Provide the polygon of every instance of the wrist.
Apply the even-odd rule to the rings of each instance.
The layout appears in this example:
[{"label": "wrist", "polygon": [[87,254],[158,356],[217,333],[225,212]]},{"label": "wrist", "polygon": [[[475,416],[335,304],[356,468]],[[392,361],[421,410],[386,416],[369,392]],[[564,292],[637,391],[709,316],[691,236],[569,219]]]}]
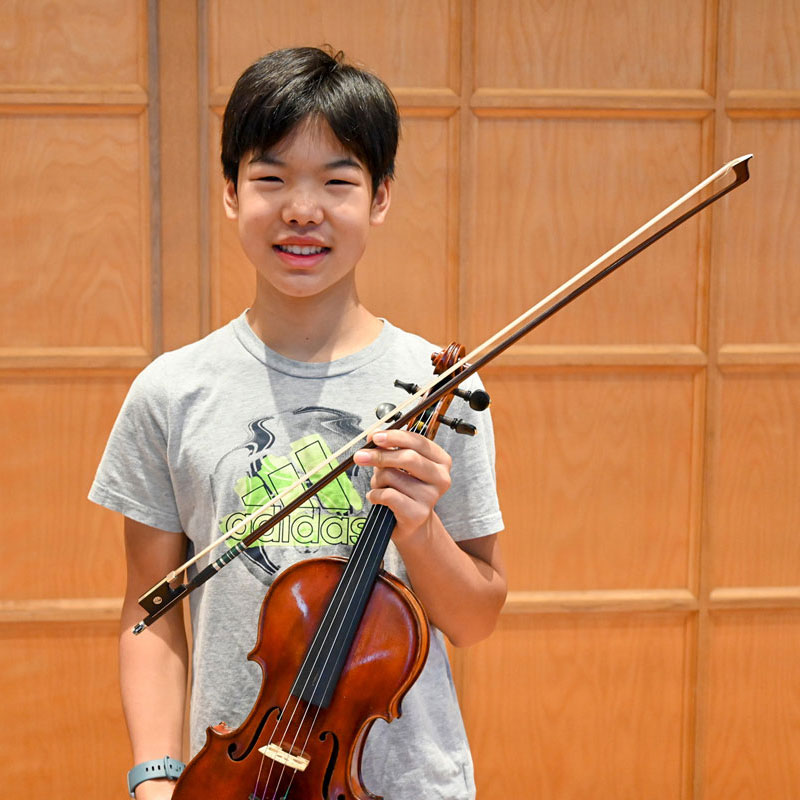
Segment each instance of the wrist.
[{"label": "wrist", "polygon": [[136,788],[144,782],[156,780],[160,782],[177,780],[184,768],[183,762],[166,755],[162,758],[142,762],[134,766],[127,774],[127,785],[130,798],[136,797]]},{"label": "wrist", "polygon": [[419,525],[404,525],[398,522],[392,537],[393,542],[404,559],[422,557],[426,559],[430,557],[430,551],[443,527],[435,511],[432,511],[428,517]]}]

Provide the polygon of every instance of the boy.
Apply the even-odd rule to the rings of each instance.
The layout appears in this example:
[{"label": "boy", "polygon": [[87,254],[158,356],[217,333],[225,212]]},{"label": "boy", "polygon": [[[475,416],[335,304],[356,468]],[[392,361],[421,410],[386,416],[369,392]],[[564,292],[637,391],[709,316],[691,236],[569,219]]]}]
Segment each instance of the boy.
[{"label": "boy", "polygon": [[[252,65],[237,82],[225,112],[222,137],[225,211],[236,223],[244,251],[257,271],[255,302],[242,316],[196,343],[159,357],[137,377],[113,430],[89,497],[124,514],[128,583],[122,612],[121,686],[135,765],[128,782],[139,800],[170,797],[175,784],[149,761],[181,758],[188,654],[181,614],[173,610],[135,639],[130,629],[143,615],[136,599],[184,561],[267,501],[280,487],[343,445],[372,422],[377,403],[406,396],[392,386],[394,379],[428,383],[433,346],[375,317],[358,301],[354,274],[371,226],[381,224],[388,213],[399,124],[395,101],[381,80],[315,48],[273,52]],[[260,669],[245,658],[254,645],[260,602],[278,570],[310,555],[347,555],[364,522],[364,500],[390,507],[398,521],[383,566],[413,586],[433,625],[429,657],[423,673],[403,700],[403,716],[390,725],[374,723],[361,762],[365,787],[392,800],[458,800],[475,796],[470,757],[452,686],[441,630],[457,645],[471,644],[491,633],[505,597],[506,582],[495,534],[503,528],[495,496],[490,419],[482,414],[475,439],[442,431],[441,445],[405,430],[375,434],[376,449],[357,452],[355,467],[330,490],[277,526],[190,597],[194,654],[190,720],[192,755],[204,744],[206,728],[223,720],[235,729],[249,712],[262,681]]]}]

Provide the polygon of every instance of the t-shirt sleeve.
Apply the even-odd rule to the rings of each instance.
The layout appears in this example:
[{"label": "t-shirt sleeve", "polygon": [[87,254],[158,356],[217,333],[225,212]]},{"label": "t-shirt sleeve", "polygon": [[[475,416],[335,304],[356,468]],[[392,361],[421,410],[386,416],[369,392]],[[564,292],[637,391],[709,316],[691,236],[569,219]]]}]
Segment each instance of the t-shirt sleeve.
[{"label": "t-shirt sleeve", "polygon": [[170,472],[168,454],[169,432],[169,404],[164,382],[158,379],[158,371],[155,361],[135,379],[113,427],[89,494],[89,500],[144,524],[168,531],[179,532],[183,530],[178,512]]}]

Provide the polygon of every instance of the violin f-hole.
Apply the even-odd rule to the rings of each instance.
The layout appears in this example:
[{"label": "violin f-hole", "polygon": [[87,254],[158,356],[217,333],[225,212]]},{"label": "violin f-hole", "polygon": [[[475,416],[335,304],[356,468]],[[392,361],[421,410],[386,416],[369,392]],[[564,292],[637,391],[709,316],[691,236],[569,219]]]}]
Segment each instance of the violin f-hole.
[{"label": "violin f-hole", "polygon": [[281,719],[281,708],[274,706],[265,712],[256,728],[252,737],[241,753],[237,754],[236,751],[238,743],[234,741],[228,747],[228,755],[231,760],[237,762],[244,760],[254,749],[268,720],[273,713],[277,711],[277,720]]},{"label": "violin f-hole", "polygon": [[[330,737],[332,746],[322,783],[322,796],[323,800],[327,800],[334,769],[339,755],[339,743],[338,738],[333,731],[328,730],[320,733],[318,738],[323,742]],[[339,794],[336,800],[345,800],[344,796]]]}]

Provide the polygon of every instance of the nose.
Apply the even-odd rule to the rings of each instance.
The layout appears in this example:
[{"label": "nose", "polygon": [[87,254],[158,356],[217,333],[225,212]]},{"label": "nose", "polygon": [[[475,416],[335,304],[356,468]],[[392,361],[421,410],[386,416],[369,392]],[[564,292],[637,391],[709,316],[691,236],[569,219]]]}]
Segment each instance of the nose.
[{"label": "nose", "polygon": [[288,195],[283,208],[283,219],[285,223],[300,226],[314,225],[322,223],[323,211],[316,193],[308,189],[298,187]]}]

